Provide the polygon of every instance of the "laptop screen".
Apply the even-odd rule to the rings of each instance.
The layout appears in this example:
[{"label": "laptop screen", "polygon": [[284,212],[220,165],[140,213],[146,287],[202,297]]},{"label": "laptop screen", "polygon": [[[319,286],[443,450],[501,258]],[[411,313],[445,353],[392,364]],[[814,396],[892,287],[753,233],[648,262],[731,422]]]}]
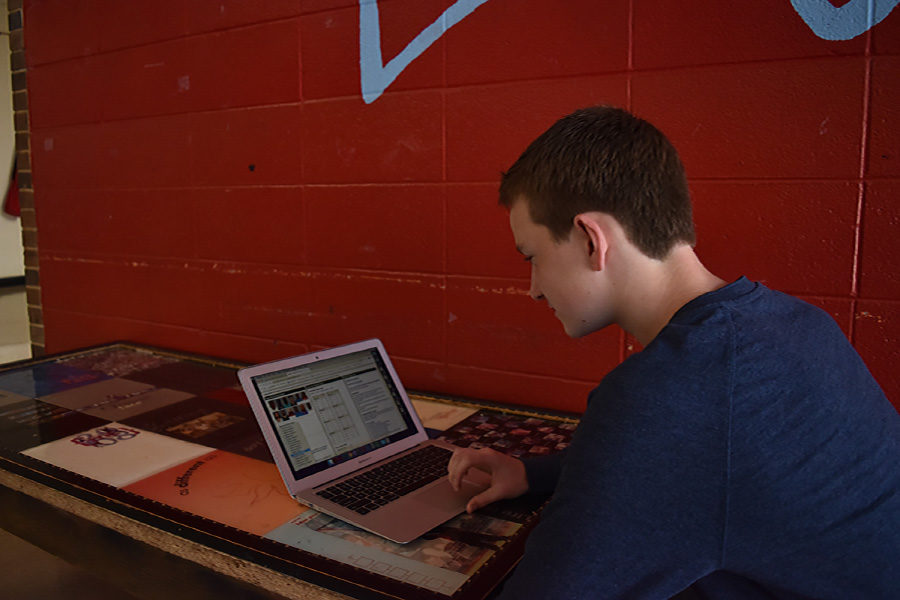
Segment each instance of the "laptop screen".
[{"label": "laptop screen", "polygon": [[377,349],[372,348],[270,373],[253,376],[251,380],[265,408],[267,416],[296,479],[303,478],[415,434],[416,427]]}]

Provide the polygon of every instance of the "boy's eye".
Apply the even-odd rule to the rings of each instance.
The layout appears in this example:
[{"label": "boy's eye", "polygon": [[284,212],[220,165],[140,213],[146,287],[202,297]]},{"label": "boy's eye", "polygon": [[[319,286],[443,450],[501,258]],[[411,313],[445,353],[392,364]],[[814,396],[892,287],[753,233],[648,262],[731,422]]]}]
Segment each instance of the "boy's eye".
[{"label": "boy's eye", "polygon": [[523,259],[527,262],[532,262],[533,258],[533,256],[524,256]]}]

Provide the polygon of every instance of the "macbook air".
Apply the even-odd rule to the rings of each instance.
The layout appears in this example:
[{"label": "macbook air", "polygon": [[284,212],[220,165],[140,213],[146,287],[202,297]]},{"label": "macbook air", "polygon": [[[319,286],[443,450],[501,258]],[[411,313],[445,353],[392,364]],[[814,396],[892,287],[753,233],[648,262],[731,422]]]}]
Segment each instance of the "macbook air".
[{"label": "macbook air", "polygon": [[489,475],[472,469],[458,492],[453,490],[446,475],[447,463],[454,447],[439,440],[430,440],[380,341],[375,339],[240,369],[239,379],[289,493],[300,502],[396,542],[407,543],[462,512],[470,498],[487,488]]}]

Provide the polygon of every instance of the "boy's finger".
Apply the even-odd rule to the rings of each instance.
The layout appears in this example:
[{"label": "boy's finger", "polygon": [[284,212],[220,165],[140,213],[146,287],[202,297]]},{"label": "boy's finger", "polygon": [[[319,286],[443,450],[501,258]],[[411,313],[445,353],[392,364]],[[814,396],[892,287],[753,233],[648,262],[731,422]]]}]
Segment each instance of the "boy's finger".
[{"label": "boy's finger", "polygon": [[502,498],[502,493],[500,493],[496,486],[492,486],[483,492],[470,499],[465,510],[470,514],[475,511]]},{"label": "boy's finger", "polygon": [[461,482],[466,473],[467,473],[468,469],[463,470],[458,468],[455,470],[450,472],[449,479],[452,487],[455,491],[459,490]]},{"label": "boy's finger", "polygon": [[458,490],[461,482],[463,478],[471,466],[471,462],[466,454],[455,450],[448,465],[448,474],[451,485],[454,490]]}]

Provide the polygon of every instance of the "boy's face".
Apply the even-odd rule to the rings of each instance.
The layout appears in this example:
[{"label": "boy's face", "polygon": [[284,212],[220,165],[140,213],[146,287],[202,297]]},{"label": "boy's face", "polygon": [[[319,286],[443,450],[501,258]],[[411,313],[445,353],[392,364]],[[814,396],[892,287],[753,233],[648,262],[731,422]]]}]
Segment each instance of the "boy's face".
[{"label": "boy's face", "polygon": [[589,244],[585,235],[580,229],[574,228],[567,240],[556,243],[547,227],[537,224],[531,219],[527,200],[521,199],[511,207],[509,218],[517,249],[531,265],[531,285],[529,295],[536,300],[545,300],[563,325],[566,332],[570,337],[577,338],[607,326],[612,322],[608,299],[604,298],[601,272],[591,269]]}]

